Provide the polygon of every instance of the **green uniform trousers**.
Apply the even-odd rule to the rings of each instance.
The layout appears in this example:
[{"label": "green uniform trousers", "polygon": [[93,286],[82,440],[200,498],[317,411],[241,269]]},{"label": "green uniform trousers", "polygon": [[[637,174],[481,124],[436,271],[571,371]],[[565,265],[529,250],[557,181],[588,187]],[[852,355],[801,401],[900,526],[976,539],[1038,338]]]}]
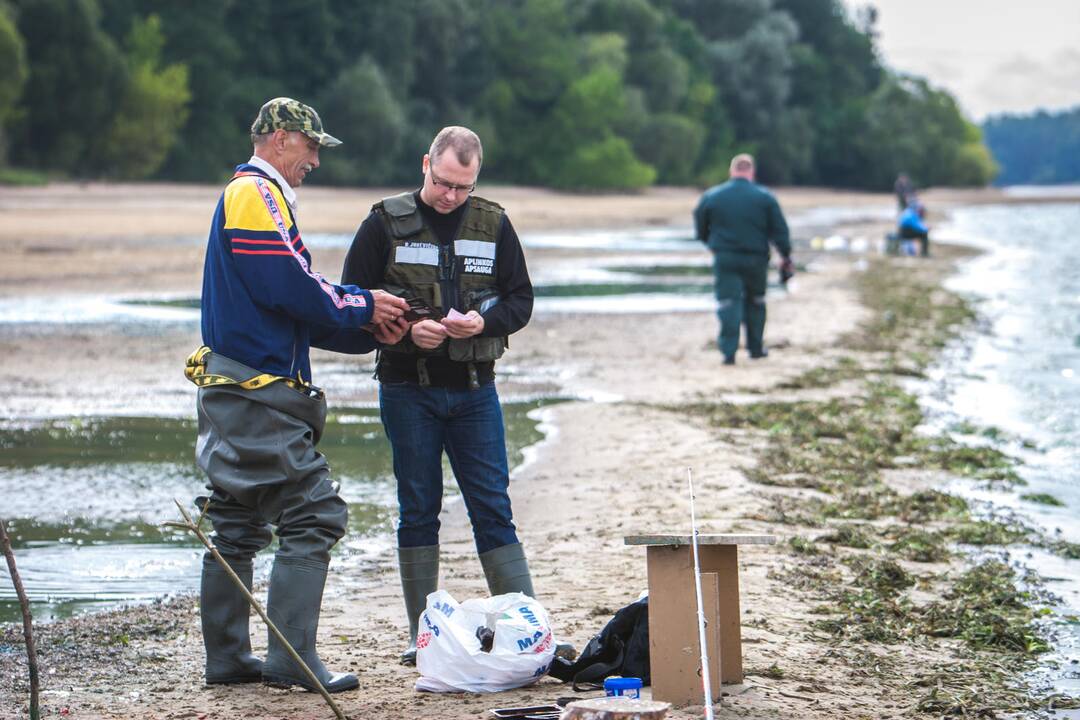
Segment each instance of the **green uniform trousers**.
[{"label": "green uniform trousers", "polygon": [[741,325],[746,324],[747,348],[751,356],[760,356],[763,351],[763,335],[766,319],[766,299],[768,259],[762,255],[741,253],[717,252],[714,256],[715,293],[718,303],[718,315],[720,323],[718,345],[725,358],[733,358],[738,348]]}]

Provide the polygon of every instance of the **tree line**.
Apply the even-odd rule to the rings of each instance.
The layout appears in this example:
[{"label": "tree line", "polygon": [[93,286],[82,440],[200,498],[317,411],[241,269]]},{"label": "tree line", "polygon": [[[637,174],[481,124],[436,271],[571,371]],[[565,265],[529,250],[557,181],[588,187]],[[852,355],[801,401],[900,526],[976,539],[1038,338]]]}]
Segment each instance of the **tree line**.
[{"label": "tree line", "polygon": [[1002,171],[995,182],[1002,185],[1021,184],[1056,184],[1080,182],[1080,106],[1069,110],[1052,113],[1043,111],[1022,115],[1006,114],[988,118],[982,127],[988,145],[1000,164]]},{"label": "tree line", "polygon": [[839,0],[395,0],[299,0],[271,3],[230,0],[0,0],[0,163],[74,177],[218,181],[249,152],[247,129],[262,101],[285,94],[312,104],[344,145],[324,155],[317,183],[397,185],[417,182],[420,156],[436,130],[449,123],[477,129],[485,144],[485,179],[570,189],[629,189],[660,184],[710,184],[726,177],[728,159],[737,151],[753,152],[764,182],[887,190],[901,170],[921,185],[983,185],[996,171],[977,126],[966,120],[949,94],[916,77],[899,75],[883,66],[875,45],[875,12],[869,7],[851,16]]}]

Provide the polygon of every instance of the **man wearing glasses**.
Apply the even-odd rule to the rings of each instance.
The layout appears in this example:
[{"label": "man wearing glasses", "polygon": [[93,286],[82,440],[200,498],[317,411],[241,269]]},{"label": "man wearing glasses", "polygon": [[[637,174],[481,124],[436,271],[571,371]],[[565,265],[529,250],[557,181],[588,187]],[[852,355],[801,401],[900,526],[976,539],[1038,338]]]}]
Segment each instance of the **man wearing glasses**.
[{"label": "man wearing glasses", "polygon": [[532,312],[533,292],[519,238],[501,206],[473,195],[482,162],[482,146],[476,134],[466,128],[453,126],[439,131],[422,162],[423,186],[418,190],[393,196],[376,203],[357,231],[345,261],[342,282],[381,288],[408,299],[415,312],[410,330],[399,343],[381,346],[377,365],[382,420],[391,445],[400,512],[397,533],[400,571],[411,641],[401,659],[404,664],[415,664],[418,619],[428,594],[438,589],[440,513],[443,493],[442,456],[445,450],[464,499],[489,590],[494,595],[517,591],[534,596],[526,556],[517,537],[508,492],[509,479],[503,419],[494,382],[494,362],[508,346],[508,336],[526,326]]}]

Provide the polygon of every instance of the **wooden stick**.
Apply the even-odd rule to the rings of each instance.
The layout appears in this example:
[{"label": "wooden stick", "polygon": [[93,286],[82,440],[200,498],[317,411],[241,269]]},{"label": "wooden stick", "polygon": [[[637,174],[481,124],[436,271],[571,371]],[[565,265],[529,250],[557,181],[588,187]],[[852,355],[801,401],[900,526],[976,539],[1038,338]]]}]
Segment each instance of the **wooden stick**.
[{"label": "wooden stick", "polygon": [[310,668],[281,633],[229,564],[225,560],[201,528],[202,521],[210,504],[209,500],[204,503],[197,521],[193,521],[190,515],[181,503],[173,499],[184,519],[183,523],[167,522],[162,525],[188,530],[198,538],[240,590],[249,603],[255,610],[292,658],[308,677],[339,720],[348,720]]},{"label": "wooden stick", "polygon": [[40,716],[39,701],[39,674],[35,647],[32,630],[32,617],[28,598],[26,594],[17,569],[14,555],[6,528],[4,520],[0,517],[0,546],[6,559],[10,575],[21,607],[29,670],[30,690],[30,720],[39,720]]}]

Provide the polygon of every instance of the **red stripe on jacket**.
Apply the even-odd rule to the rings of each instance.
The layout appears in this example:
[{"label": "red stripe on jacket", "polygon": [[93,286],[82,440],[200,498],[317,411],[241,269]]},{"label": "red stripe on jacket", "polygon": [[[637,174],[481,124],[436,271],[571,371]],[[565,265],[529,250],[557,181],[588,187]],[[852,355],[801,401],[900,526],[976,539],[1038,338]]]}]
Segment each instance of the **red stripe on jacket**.
[{"label": "red stripe on jacket", "polygon": [[247,250],[232,248],[232,254],[261,255],[272,255],[291,256],[294,254],[289,251],[267,250]]}]

